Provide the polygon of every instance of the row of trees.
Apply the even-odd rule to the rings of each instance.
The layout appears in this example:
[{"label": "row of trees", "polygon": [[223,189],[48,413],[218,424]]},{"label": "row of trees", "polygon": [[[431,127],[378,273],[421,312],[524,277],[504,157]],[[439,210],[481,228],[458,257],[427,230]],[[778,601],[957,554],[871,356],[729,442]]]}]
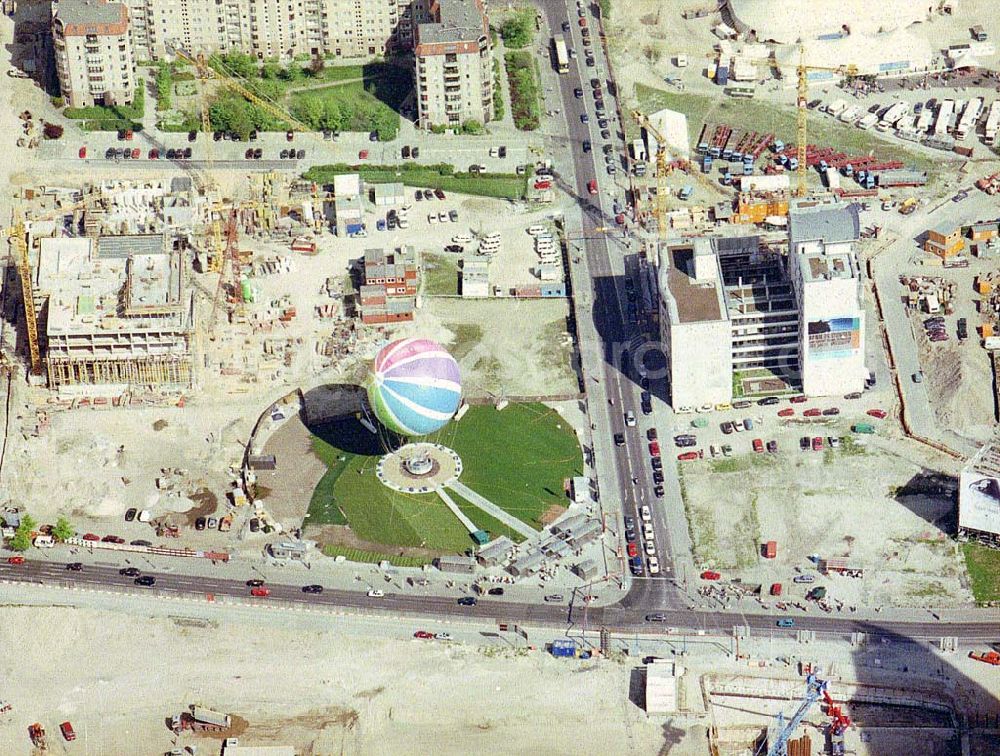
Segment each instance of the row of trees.
[{"label": "row of trees", "polygon": [[[37,521],[26,513],[22,518],[14,536],[10,540],[9,545],[12,550],[19,551],[26,551],[32,544],[32,535],[38,527]],[[59,517],[56,524],[51,530],[51,534],[56,540],[65,541],[75,535],[75,531],[68,519],[64,517]]]}]

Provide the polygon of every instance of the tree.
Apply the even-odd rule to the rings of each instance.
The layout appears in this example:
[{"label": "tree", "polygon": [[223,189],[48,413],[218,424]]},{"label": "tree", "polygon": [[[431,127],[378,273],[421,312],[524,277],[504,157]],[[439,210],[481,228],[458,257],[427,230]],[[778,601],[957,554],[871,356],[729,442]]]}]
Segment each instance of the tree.
[{"label": "tree", "polygon": [[291,62],[288,67],[283,70],[282,77],[285,81],[294,82],[301,81],[306,78],[306,74],[303,68],[297,63]]},{"label": "tree", "polygon": [[228,93],[218,98],[210,107],[209,112],[210,118],[213,128],[238,134],[242,139],[246,139],[251,131],[257,127],[260,116],[252,105],[237,95]]},{"label": "tree", "polygon": [[75,530],[67,518],[63,517],[59,517],[56,524],[52,530],[52,535],[57,539],[64,542],[75,535]]},{"label": "tree", "polygon": [[331,99],[324,101],[324,110],[321,125],[324,128],[338,131],[343,129],[344,121],[344,115],[339,103]]},{"label": "tree", "polygon": [[261,76],[266,80],[276,80],[282,77],[283,68],[277,60],[273,59],[268,59],[264,61],[261,70]]},{"label": "tree", "polygon": [[462,123],[462,132],[469,135],[481,135],[485,132],[483,125],[480,121],[473,119],[468,119]]},{"label": "tree", "polygon": [[325,67],[325,62],[322,57],[314,57],[310,63],[309,70],[313,77],[318,77],[322,73]]},{"label": "tree", "polygon": [[322,128],[322,124],[325,110],[323,101],[317,96],[307,94],[298,99],[293,109],[293,115],[299,120],[310,126],[311,129],[316,130]]},{"label": "tree", "polygon": [[31,545],[32,535],[37,526],[37,522],[30,515],[26,514],[22,516],[19,526],[9,544],[11,549],[18,551],[26,551]]},{"label": "tree", "polygon": [[258,69],[257,64],[254,58],[247,54],[238,52],[229,52],[220,56],[222,67],[226,72],[245,79],[256,78],[258,74]]}]

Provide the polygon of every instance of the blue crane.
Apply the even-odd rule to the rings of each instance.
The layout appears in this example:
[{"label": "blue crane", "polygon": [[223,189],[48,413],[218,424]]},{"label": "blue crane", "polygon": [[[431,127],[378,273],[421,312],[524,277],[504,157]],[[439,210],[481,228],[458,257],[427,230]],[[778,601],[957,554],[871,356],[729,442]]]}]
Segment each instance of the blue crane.
[{"label": "blue crane", "polygon": [[787,756],[787,742],[813,705],[818,701],[826,689],[828,681],[820,680],[813,674],[809,674],[806,679],[806,692],[798,708],[789,720],[785,722],[784,714],[779,712],[776,719],[778,734],[774,740],[767,752],[767,756]]}]

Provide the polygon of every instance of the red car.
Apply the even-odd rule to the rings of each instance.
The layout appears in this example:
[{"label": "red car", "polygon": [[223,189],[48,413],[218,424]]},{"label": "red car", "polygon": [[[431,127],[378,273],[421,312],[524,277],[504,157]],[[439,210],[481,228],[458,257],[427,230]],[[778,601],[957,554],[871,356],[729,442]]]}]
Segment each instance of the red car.
[{"label": "red car", "polygon": [[627,547],[627,552],[629,557],[636,557],[639,555],[638,544],[634,542],[630,542]]},{"label": "red car", "polygon": [[132,159],[139,159],[141,155],[141,150],[138,148],[133,148],[132,151]]},{"label": "red car", "polygon": [[777,415],[780,417],[787,417],[794,416],[795,412],[794,408],[786,408],[778,411]]},{"label": "red car", "polygon": [[879,419],[883,419],[887,417],[886,411],[879,409],[871,409],[867,411],[868,415]]},{"label": "red car", "polygon": [[551,181],[545,180],[539,180],[535,182],[534,187],[537,190],[547,190],[552,188],[552,184]]},{"label": "red car", "polygon": [[159,159],[159,153],[158,149],[153,149],[149,150],[148,157],[149,159],[154,160]]},{"label": "red car", "polygon": [[8,558],[7,562],[12,565],[19,565],[24,564],[25,560],[24,556],[12,556]]},{"label": "red car", "polygon": [[764,447],[762,440],[758,438],[752,440],[752,446],[755,453],[763,453]]},{"label": "red car", "polygon": [[368,150],[360,150],[358,154],[358,156],[360,160],[364,160],[368,159],[369,155],[369,154]]},{"label": "red car", "polygon": [[625,223],[625,217],[623,213],[620,213],[615,216],[615,220],[617,225],[624,225]]},{"label": "red car", "polygon": [[708,580],[712,581],[721,579],[721,575],[719,572],[712,570],[707,570],[702,572],[700,576],[702,580]]},{"label": "red car", "polygon": [[433,639],[434,635],[428,631],[419,630],[414,633],[414,638],[423,639]]},{"label": "red car", "polygon": [[790,397],[789,401],[792,403],[803,403],[807,401],[807,397],[803,395],[798,396]]},{"label": "red car", "polygon": [[805,410],[802,414],[806,417],[817,417],[822,415],[822,411],[817,408],[810,408],[812,409]]},{"label": "red car", "polygon": [[654,440],[648,444],[649,452],[651,456],[659,456],[661,452],[659,445],[657,440]]},{"label": "red car", "polygon": [[118,544],[125,544],[125,539],[115,535],[105,535],[101,540],[102,542]]},{"label": "red car", "polygon": [[86,158],[87,154],[87,147],[85,146],[80,146],[78,154],[79,158],[84,159]]},{"label": "red car", "polygon": [[59,725],[62,735],[66,741],[72,741],[76,739],[76,735],[74,729],[69,721],[65,721]]},{"label": "red car", "polygon": [[588,191],[590,195],[596,195],[598,192],[596,180],[593,179],[588,182],[587,187]]},{"label": "red car", "polygon": [[102,539],[98,535],[91,533],[87,533],[82,536],[82,540],[93,541],[99,541]]},{"label": "red car", "polygon": [[699,458],[699,453],[692,451],[684,453],[678,455],[677,459],[680,461],[690,461],[695,460]]},{"label": "red car", "polygon": [[814,437],[812,440],[812,449],[815,451],[819,451],[823,450],[824,442],[822,437]]},{"label": "red car", "polygon": [[250,592],[252,596],[259,597],[267,597],[270,593],[268,588],[263,586],[258,586],[253,588],[252,588]]},{"label": "red car", "polygon": [[586,27],[587,25],[587,21],[585,17],[580,17],[579,20],[579,26],[582,27]]}]

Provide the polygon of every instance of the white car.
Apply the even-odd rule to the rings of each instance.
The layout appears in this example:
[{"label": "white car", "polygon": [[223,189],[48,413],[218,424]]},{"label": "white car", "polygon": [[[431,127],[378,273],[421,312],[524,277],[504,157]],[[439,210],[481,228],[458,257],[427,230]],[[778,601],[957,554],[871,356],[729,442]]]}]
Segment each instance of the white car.
[{"label": "white car", "polygon": [[449,222],[449,218],[448,213],[444,212],[440,212],[438,215],[438,219],[440,223],[445,223]]},{"label": "white car", "polygon": [[452,237],[451,241],[456,244],[470,244],[473,240],[471,236],[462,234]]},{"label": "white car", "polygon": [[651,540],[645,540],[645,551],[647,555],[652,556],[656,556],[656,550],[655,543]]},{"label": "white car", "polygon": [[675,412],[679,414],[685,414],[692,413],[696,410],[689,406],[683,405],[676,408]]},{"label": "white car", "polygon": [[658,557],[654,555],[650,555],[647,560],[647,566],[650,574],[655,575],[660,573],[660,567]]},{"label": "white car", "polygon": [[536,236],[542,234],[546,231],[546,227],[539,225],[532,225],[526,230],[529,235]]},{"label": "white car", "polygon": [[651,511],[649,506],[645,505],[641,507],[640,512],[641,519],[645,522],[651,522]]},{"label": "white car", "polygon": [[643,537],[646,539],[651,539],[654,537],[654,533],[652,525],[648,522],[644,522],[643,527]]},{"label": "white car", "polygon": [[743,432],[745,429],[743,420],[736,420],[732,422],[734,432]]},{"label": "white car", "polygon": [[440,632],[435,634],[434,639],[441,641],[450,641],[454,640],[453,636],[446,632]]},{"label": "white car", "polygon": [[438,223],[438,217],[436,213],[429,213],[427,217],[428,221],[430,224],[434,224]]},{"label": "white car", "polygon": [[377,589],[372,589],[367,592],[367,596],[371,598],[381,598],[385,597],[385,592],[381,590]]},{"label": "white car", "polygon": [[699,413],[706,413],[714,411],[714,404],[705,404],[698,407],[696,411]]}]

